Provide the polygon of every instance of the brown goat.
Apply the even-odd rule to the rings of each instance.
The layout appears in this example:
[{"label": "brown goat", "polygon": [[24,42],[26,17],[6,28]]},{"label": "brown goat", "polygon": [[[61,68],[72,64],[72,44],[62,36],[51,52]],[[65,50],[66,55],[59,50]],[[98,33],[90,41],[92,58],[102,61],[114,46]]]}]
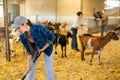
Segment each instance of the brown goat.
[{"label": "brown goat", "polygon": [[81,60],[84,61],[85,61],[84,54],[84,50],[85,52],[86,47],[92,50],[92,53],[90,61],[90,65],[92,65],[92,60],[95,53],[98,53],[98,64],[101,64],[100,59],[100,55],[103,48],[111,39],[115,40],[119,40],[119,39],[115,32],[108,32],[110,33],[106,33],[108,34],[102,38],[101,37],[93,36],[89,34],[85,34],[81,37],[79,37],[81,42],[82,49],[81,54]]}]

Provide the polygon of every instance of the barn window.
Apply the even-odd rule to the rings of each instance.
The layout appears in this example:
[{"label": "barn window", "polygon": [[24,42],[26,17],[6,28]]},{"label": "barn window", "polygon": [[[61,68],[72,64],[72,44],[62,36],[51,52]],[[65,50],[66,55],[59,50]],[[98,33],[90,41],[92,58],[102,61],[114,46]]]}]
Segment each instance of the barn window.
[{"label": "barn window", "polygon": [[0,5],[0,17],[3,17],[3,6]]},{"label": "barn window", "polygon": [[106,5],[105,9],[111,9],[115,8],[120,7],[120,1],[118,0],[106,0],[105,3]]}]

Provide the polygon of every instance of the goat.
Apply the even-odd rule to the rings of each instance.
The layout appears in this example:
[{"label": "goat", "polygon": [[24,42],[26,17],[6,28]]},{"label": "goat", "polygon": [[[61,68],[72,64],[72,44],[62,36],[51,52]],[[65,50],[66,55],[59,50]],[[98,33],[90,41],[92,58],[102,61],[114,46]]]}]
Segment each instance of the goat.
[{"label": "goat", "polygon": [[120,25],[114,29],[115,32],[119,35],[120,35]]},{"label": "goat", "polygon": [[115,32],[108,32],[110,33],[106,33],[108,34],[102,38],[101,37],[93,36],[89,34],[85,34],[81,37],[79,37],[79,38],[81,42],[82,51],[81,52],[81,60],[84,61],[85,61],[84,54],[84,50],[85,52],[86,47],[92,50],[92,53],[90,61],[90,65],[92,65],[92,60],[94,56],[95,53],[98,53],[98,64],[101,64],[100,59],[100,55],[103,48],[111,39],[115,40],[119,40],[119,39]]},{"label": "goat", "polygon": [[[18,42],[20,41],[19,37],[20,33],[19,32],[14,30],[14,29],[11,28],[11,33],[10,31],[9,36],[10,46],[11,56],[14,56],[12,57],[16,56],[16,53],[17,51],[15,47],[16,47]],[[23,46],[23,52],[25,55],[25,48]]]},{"label": "goat", "polygon": [[58,27],[62,24],[60,23],[54,23],[55,30],[56,31],[54,32],[59,34],[60,32],[60,28]]},{"label": "goat", "polygon": [[[73,36],[72,35],[68,30],[67,35],[60,34],[56,33],[54,33],[55,37],[54,43],[55,45],[55,50],[58,44],[62,45],[61,46],[62,54],[62,58],[67,57],[66,52],[66,45],[68,42],[68,38]],[[66,54],[63,54],[63,48],[65,48],[64,52],[65,51],[64,53]],[[56,50],[55,53],[57,54]]]},{"label": "goat", "polygon": [[38,24],[40,24],[44,26],[50,31],[54,32],[54,27],[52,23],[53,22],[47,21],[43,21],[45,22],[38,22]]},{"label": "goat", "polygon": [[115,31],[120,30],[120,26],[118,26],[118,27],[113,30]]},{"label": "goat", "polygon": [[59,26],[62,24],[58,23],[55,23],[50,21],[47,21],[39,23],[43,25],[46,27],[46,28],[54,33],[57,32],[55,33],[59,33]]},{"label": "goat", "polygon": [[67,23],[66,22],[62,22],[59,27],[59,33],[65,33],[66,31]]}]

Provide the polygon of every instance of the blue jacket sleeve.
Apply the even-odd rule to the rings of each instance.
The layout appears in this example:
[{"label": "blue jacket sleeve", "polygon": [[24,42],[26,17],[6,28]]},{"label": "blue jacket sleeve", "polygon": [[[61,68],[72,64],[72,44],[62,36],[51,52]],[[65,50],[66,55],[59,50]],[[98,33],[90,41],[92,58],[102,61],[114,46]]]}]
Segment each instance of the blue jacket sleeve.
[{"label": "blue jacket sleeve", "polygon": [[47,41],[52,41],[53,42],[55,38],[54,34],[45,27],[42,25],[41,24],[38,28],[38,30],[49,40]]},{"label": "blue jacket sleeve", "polygon": [[30,55],[30,51],[27,41],[26,37],[25,39],[25,34],[21,34],[20,37],[20,39],[26,49],[27,54]]}]

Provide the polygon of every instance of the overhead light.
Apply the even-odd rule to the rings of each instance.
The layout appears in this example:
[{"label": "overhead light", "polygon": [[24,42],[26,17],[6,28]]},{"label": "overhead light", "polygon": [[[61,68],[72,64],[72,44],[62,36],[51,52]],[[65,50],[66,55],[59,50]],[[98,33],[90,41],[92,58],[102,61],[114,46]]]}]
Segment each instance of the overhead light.
[{"label": "overhead light", "polygon": [[111,9],[116,7],[120,7],[120,1],[118,0],[107,0],[105,1],[106,7],[106,9]]}]

